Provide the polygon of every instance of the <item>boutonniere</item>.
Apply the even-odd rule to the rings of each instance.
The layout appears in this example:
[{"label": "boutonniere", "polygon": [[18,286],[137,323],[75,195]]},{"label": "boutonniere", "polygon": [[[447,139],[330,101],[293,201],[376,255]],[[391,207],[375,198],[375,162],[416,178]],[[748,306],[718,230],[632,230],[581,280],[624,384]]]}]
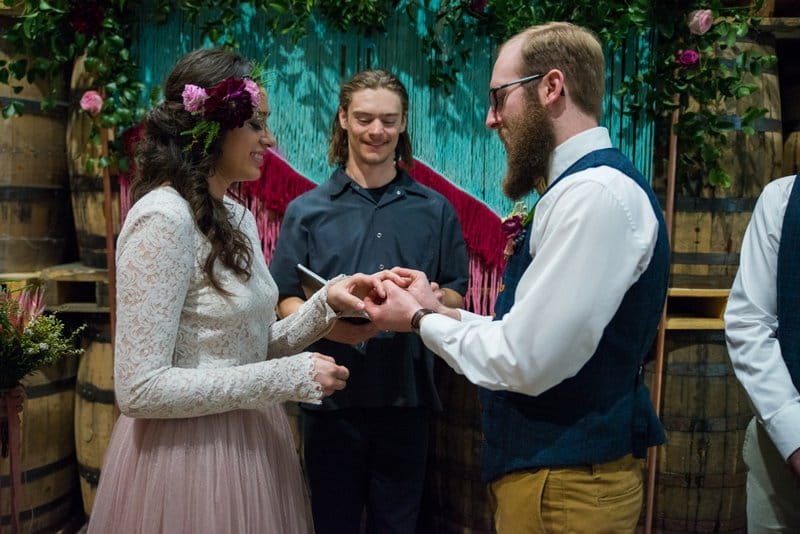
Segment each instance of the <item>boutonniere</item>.
[{"label": "boutonniere", "polygon": [[527,208],[523,202],[517,202],[508,216],[502,219],[502,231],[507,240],[504,250],[504,258],[506,261],[513,255],[522,239],[524,228],[530,224],[533,218],[534,210],[528,212]]}]

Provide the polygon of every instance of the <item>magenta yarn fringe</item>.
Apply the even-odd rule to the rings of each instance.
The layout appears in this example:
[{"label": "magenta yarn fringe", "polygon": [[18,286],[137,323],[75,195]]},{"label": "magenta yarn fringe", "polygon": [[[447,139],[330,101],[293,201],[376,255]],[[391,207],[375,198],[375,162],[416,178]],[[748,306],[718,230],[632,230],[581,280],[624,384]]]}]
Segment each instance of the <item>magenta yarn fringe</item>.
[{"label": "magenta yarn fringe", "polygon": [[[470,279],[465,299],[465,309],[484,315],[491,315],[501,284],[504,265],[503,250],[505,243],[500,218],[484,204],[460,189],[425,164],[415,160],[414,166],[408,170],[412,178],[444,195],[454,207],[459,219],[469,255],[469,269]],[[255,182],[240,182],[233,191],[255,216],[265,260],[270,263],[278,237],[283,216],[289,202],[301,194],[315,187],[314,183],[295,171],[279,153],[270,149],[265,156],[260,179]],[[128,201],[128,176],[120,176],[122,220],[130,207]]]}]

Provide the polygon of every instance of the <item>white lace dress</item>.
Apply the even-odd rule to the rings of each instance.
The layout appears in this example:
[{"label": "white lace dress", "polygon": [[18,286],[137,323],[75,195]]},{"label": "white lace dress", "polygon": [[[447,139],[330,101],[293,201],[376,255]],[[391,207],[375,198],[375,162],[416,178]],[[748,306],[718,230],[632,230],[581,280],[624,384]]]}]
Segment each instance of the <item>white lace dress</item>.
[{"label": "white lace dress", "polygon": [[226,198],[229,215],[251,241],[254,254],[250,280],[241,279],[217,262],[215,272],[229,296],[219,293],[209,283],[202,267],[210,246],[196,226],[187,203],[173,188],[162,187],[142,197],[130,211],[119,237],[117,255],[117,318],[115,348],[115,389],[122,414],[117,422],[105,458],[88,532],[93,533],[223,533],[308,532],[311,528],[299,463],[281,403],[285,401],[318,402],[322,392],[312,378],[313,363],[309,353],[297,353],[330,330],[335,316],[322,289],[287,320],[276,321],[274,310],[278,293],[261,254],[254,218],[245,208]]}]

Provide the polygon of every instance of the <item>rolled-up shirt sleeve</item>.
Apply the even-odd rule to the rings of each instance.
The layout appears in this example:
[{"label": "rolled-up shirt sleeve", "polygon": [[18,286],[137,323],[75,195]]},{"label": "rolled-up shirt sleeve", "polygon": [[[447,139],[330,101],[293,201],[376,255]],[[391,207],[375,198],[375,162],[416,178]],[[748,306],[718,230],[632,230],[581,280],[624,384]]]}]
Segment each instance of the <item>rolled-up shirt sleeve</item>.
[{"label": "rolled-up shirt sleeve", "polygon": [[785,363],[777,336],[778,325],[777,308],[777,263],[783,219],[792,183],[792,179],[782,179],[772,183],[765,188],[756,205],[742,244],[739,270],[732,287],[724,317],[728,349],[735,373],[748,395],[757,417],[784,458],[800,447],[800,397]]}]

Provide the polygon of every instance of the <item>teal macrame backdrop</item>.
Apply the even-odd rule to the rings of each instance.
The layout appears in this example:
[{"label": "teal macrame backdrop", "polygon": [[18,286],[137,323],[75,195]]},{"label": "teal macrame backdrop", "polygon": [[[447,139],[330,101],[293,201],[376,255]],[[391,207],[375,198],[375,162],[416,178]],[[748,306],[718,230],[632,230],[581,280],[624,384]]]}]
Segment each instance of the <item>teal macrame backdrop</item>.
[{"label": "teal macrame backdrop", "polygon": [[[487,92],[496,44],[485,38],[472,38],[473,52],[450,95],[428,86],[429,67],[417,33],[433,12],[420,10],[417,28],[413,27],[405,13],[397,13],[388,21],[387,31],[368,38],[351,33],[343,34],[330,30],[319,22],[311,22],[307,37],[294,45],[286,38],[274,38],[266,28],[262,14],[248,5],[243,5],[244,22],[233,31],[244,55],[255,60],[267,59],[267,69],[272,71],[267,89],[273,114],[271,124],[281,150],[295,169],[315,183],[323,182],[331,172],[326,160],[328,131],[336,108],[339,84],[360,69],[382,67],[393,71],[407,87],[410,95],[409,129],[416,157],[501,215],[510,211],[511,202],[503,197],[499,185],[505,170],[505,152],[495,133],[485,128],[484,121],[488,106]],[[651,177],[653,124],[642,117],[633,117],[623,113],[623,101],[615,94],[625,77],[634,75],[648,64],[650,47],[646,38],[630,38],[627,45],[608,57],[606,94],[602,124],[609,128],[613,143],[632,159],[645,176]],[[160,85],[177,59],[187,51],[208,44],[201,40],[199,27],[176,15],[162,26],[150,22],[143,8],[134,50],[140,64],[141,80],[150,88]]]}]

